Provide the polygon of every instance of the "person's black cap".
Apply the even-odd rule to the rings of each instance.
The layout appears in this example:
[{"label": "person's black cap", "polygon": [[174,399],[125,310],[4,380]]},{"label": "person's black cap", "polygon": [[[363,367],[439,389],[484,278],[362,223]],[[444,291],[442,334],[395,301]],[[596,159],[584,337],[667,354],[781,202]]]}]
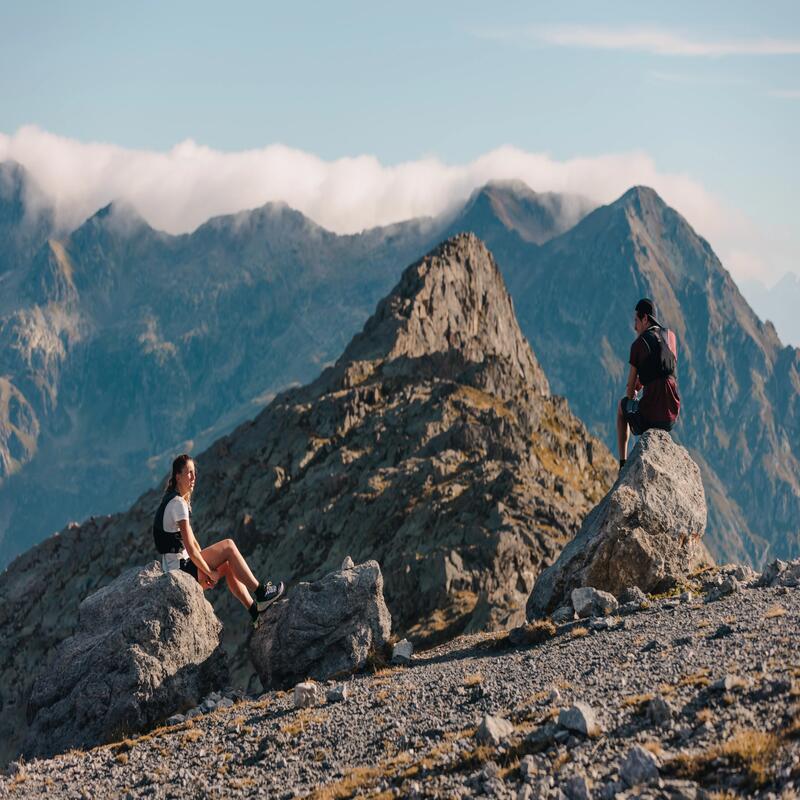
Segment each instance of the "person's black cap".
[{"label": "person's black cap", "polygon": [[647,314],[656,326],[663,327],[657,319],[655,315],[656,313],[655,305],[650,298],[641,298],[636,305],[635,310],[640,318],[646,314]]}]

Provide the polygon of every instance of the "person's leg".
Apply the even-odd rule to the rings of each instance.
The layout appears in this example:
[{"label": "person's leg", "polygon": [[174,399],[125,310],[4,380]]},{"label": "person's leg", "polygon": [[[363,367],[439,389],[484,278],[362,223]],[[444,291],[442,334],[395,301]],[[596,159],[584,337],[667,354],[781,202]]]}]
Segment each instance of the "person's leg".
[{"label": "person's leg", "polygon": [[228,562],[237,581],[250,590],[255,590],[260,584],[255,577],[232,539],[225,539],[201,550],[204,559],[212,569],[218,569],[222,563]]},{"label": "person's leg", "polygon": [[628,423],[623,412],[623,404],[626,400],[623,398],[618,405],[617,410],[617,437],[619,457],[621,466],[626,461],[629,437],[629,428]]},{"label": "person's leg", "polygon": [[216,567],[217,571],[225,577],[229,590],[242,604],[248,611],[254,603],[244,583],[238,580],[232,569],[230,562],[226,561]]}]

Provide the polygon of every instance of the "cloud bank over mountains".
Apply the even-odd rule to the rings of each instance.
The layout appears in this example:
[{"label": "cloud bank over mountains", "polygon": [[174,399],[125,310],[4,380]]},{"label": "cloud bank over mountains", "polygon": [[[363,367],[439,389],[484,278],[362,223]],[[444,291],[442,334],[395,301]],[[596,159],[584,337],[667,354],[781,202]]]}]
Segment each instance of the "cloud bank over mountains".
[{"label": "cloud bank over mountains", "polygon": [[153,227],[172,233],[189,232],[213,216],[254,208],[272,201],[283,201],[331,231],[347,234],[420,216],[434,216],[458,208],[474,189],[492,180],[520,179],[539,192],[549,191],[581,195],[600,205],[612,201],[633,185],[649,185],[687,218],[700,234],[707,238],[736,278],[757,278],[771,283],[787,270],[771,260],[765,237],[739,212],[728,207],[687,174],[661,172],[646,152],[617,153],[559,161],[544,153],[532,153],[510,146],[501,146],[465,164],[446,164],[433,156],[388,166],[369,154],[326,161],[313,154],[279,144],[238,152],[223,152],[186,139],[167,152],[131,149],[107,143],[83,142],[49,133],[35,126],[25,126],[12,134],[0,133],[0,160],[16,160],[30,172],[54,208],[59,226],[71,230],[97,210],[112,201],[131,206]]}]

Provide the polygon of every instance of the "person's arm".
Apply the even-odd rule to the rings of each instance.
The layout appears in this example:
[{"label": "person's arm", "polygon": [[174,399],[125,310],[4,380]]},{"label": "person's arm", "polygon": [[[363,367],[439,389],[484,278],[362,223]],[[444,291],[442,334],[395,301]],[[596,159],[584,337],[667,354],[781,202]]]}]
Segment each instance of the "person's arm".
[{"label": "person's arm", "polygon": [[193,533],[189,519],[178,520],[178,524],[182,540],[192,562],[215,582],[219,579],[215,570],[211,569],[203,557],[198,543]]},{"label": "person's arm", "polygon": [[634,399],[637,386],[640,385],[638,379],[638,371],[636,367],[630,364],[630,368],[626,388],[626,395],[628,399]]}]

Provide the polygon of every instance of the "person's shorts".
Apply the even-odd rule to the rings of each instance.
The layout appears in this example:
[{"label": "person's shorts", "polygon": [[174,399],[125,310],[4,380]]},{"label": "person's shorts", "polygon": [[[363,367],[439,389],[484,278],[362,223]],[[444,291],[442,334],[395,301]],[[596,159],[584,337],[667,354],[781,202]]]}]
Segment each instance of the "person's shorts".
[{"label": "person's shorts", "polygon": [[670,431],[675,423],[665,422],[652,422],[643,418],[639,410],[639,401],[630,399],[626,396],[620,401],[620,405],[622,412],[624,418],[630,427],[633,434],[640,437],[647,429],[655,428]]},{"label": "person's shorts", "polygon": [[198,575],[198,570],[196,565],[188,558],[182,558],[179,553],[168,553],[162,555],[162,569],[166,572],[180,569],[197,579]]}]

